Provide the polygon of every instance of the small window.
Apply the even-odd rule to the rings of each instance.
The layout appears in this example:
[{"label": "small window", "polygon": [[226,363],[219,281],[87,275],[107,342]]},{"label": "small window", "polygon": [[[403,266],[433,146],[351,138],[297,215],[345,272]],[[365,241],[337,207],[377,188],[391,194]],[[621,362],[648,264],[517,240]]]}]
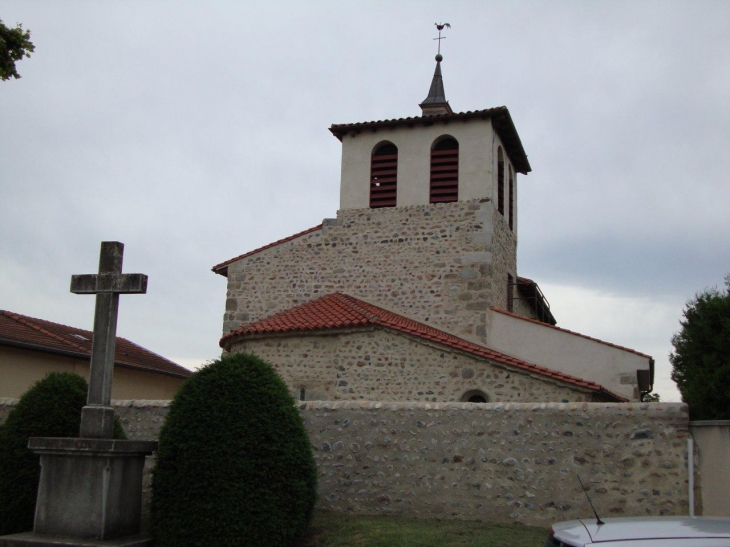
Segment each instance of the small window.
[{"label": "small window", "polygon": [[299,400],[301,401],[305,401],[306,399],[306,392],[305,388],[300,388],[299,393]]},{"label": "small window", "polygon": [[509,217],[509,226],[510,230],[514,231],[514,174],[511,164],[509,167],[509,193],[508,197]]},{"label": "small window", "polygon": [[504,157],[503,152],[501,146],[498,149],[498,159],[497,178],[498,210],[500,214],[504,215],[505,208],[504,207]]},{"label": "small window", "polygon": [[480,390],[471,390],[463,394],[461,398],[461,402],[482,403],[486,403],[490,401],[487,394]]},{"label": "small window", "polygon": [[453,202],[458,201],[458,179],[459,145],[457,141],[451,137],[446,137],[436,142],[431,151],[430,178],[430,203],[434,203]]},{"label": "small window", "polygon": [[392,207],[396,207],[397,191],[397,176],[398,150],[396,146],[389,142],[385,142],[376,147],[371,157],[370,196],[370,208]]}]

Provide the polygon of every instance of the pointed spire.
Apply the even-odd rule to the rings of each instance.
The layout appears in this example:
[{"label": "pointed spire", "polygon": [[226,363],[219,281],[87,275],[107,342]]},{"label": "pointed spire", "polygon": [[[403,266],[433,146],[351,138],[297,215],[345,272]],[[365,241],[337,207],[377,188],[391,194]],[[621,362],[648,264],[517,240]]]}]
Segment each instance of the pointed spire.
[{"label": "pointed spire", "polygon": [[435,25],[439,32],[439,37],[433,40],[438,40],[438,52],[435,58],[436,62],[436,67],[427,98],[419,105],[422,110],[422,116],[431,116],[447,114],[453,114],[453,111],[446,100],[441,69],[441,62],[444,58],[440,53],[441,40],[446,38],[441,36],[441,33],[444,28],[450,28],[450,24],[446,23],[444,24],[436,23]]},{"label": "pointed spire", "polygon": [[442,57],[439,53],[436,57],[437,63],[427,98],[419,105],[421,107],[423,116],[429,116],[445,114],[450,114],[454,113],[446,100],[441,69],[441,63]]}]

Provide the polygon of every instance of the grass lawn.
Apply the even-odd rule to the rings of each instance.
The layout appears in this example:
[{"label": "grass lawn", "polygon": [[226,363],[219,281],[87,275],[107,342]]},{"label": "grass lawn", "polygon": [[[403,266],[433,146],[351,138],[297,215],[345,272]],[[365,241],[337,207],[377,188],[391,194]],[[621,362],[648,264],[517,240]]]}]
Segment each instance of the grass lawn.
[{"label": "grass lawn", "polygon": [[392,516],[356,516],[316,511],[308,540],[301,547],[543,547],[548,532],[545,528],[515,524],[511,525],[488,524],[483,522],[408,518]]}]

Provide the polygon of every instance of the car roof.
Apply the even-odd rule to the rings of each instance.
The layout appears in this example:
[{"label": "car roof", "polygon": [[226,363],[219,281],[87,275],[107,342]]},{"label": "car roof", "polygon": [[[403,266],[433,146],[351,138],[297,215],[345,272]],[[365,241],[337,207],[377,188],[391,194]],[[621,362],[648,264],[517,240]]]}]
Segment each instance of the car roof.
[{"label": "car roof", "polygon": [[631,518],[606,518],[603,525],[597,524],[595,519],[582,519],[557,523],[552,526],[556,539],[580,544],[597,543],[630,539],[696,538],[730,538],[730,518],[700,517],[635,517]]}]

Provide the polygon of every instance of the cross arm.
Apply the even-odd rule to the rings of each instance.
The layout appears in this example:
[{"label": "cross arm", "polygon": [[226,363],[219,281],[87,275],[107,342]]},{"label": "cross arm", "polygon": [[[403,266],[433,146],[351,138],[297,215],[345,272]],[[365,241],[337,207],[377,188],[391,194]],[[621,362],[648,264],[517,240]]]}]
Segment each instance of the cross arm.
[{"label": "cross arm", "polygon": [[76,294],[96,294],[105,293],[128,294],[145,294],[147,289],[148,275],[136,273],[129,274],[103,273],[99,274],[94,274],[72,275],[70,291]]}]

